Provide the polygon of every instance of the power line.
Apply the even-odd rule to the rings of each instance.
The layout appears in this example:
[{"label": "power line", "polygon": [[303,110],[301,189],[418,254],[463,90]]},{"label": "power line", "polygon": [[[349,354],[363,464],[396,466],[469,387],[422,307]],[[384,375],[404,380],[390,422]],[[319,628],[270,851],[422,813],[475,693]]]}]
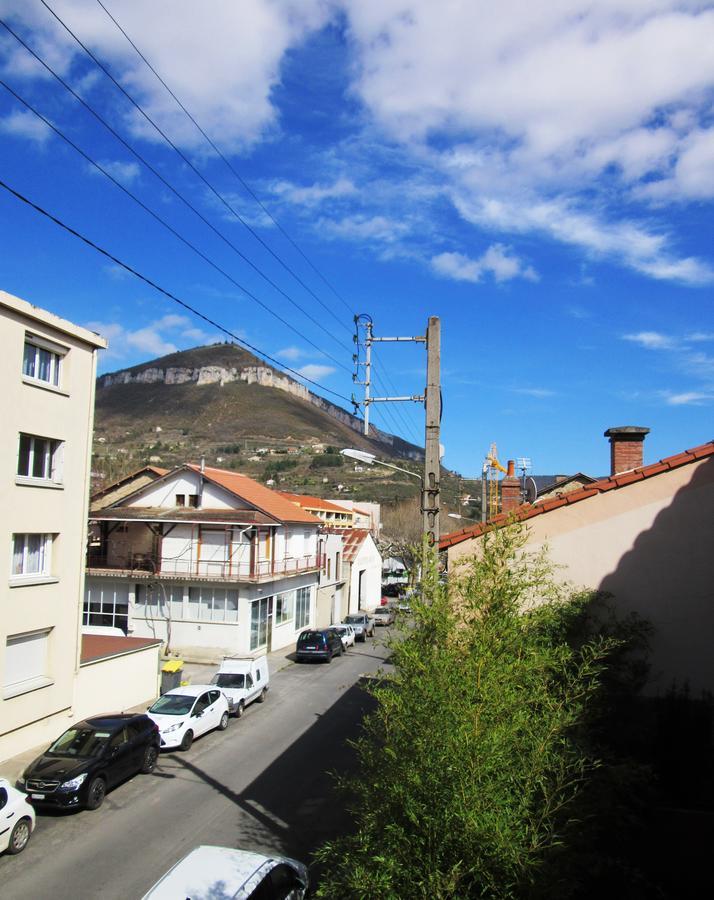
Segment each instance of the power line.
[{"label": "power line", "polygon": [[[150,163],[133,147],[43,59],[5,22],[0,18],[0,24],[100,123],[206,225],[269,284],[306,316],[311,321],[344,349],[348,349],[325,326],[312,316],[244,254],[207,219]],[[245,293],[274,315],[317,350],[348,371],[348,368],[324,351],[276,314],[251,293],[241,286],[237,285]],[[51,127],[78,152],[83,152],[4,82],[1,83],[21,102]],[[147,210],[151,211],[98,165],[98,169]]]},{"label": "power line", "polygon": [[[372,364],[375,372],[375,381],[379,384],[386,394],[396,395],[398,392],[393,383],[389,377],[386,367],[382,367],[381,362],[374,352],[376,348],[373,347],[373,360]],[[394,409],[404,429],[404,433],[409,432],[415,440],[416,445],[419,445],[419,438],[415,426],[407,419],[402,410],[400,404],[395,404]],[[381,372],[388,389],[384,388],[377,372],[378,367]]]},{"label": "power line", "polygon": [[[353,311],[347,302],[286,231],[280,223],[258,197],[236,169],[154,67],[114,16],[100,0],[96,1],[146,65],[224,163],[244,189],[319,277],[352,315]],[[338,319],[341,325],[346,326]]]},{"label": "power line", "polygon": [[151,279],[144,275],[55,216],[0,179],[0,187],[19,200],[120,267],[213,327],[232,338],[235,342],[274,364],[278,368],[295,375],[299,379],[314,385],[323,391],[337,397],[351,405],[352,400],[285,365],[220,324],[171,292],[163,288]]},{"label": "power line", "polygon": [[157,124],[96,56],[81,40],[45,0],[39,0],[56,20],[121,92],[134,107],[183,161],[209,189],[221,203],[246,229],[283,268],[292,275],[299,284],[330,314],[335,315],[322,301],[282,259],[239,214],[214,186]]},{"label": "power line", "polygon": [[30,111],[34,114],[87,161],[179,240],[250,298],[256,302],[267,312],[296,334],[320,353],[345,370],[350,372],[350,369],[330,354],[326,352],[276,312],[211,259],[160,216],[149,207],[76,144],[51,122],[0,78],[0,86],[2,86]]}]

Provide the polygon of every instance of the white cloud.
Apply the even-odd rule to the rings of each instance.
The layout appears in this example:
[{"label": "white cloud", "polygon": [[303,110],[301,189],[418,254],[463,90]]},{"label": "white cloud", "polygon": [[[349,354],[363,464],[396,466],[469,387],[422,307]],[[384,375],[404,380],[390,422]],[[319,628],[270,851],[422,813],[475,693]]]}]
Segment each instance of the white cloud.
[{"label": "white cloud", "polygon": [[176,342],[183,343],[187,340],[203,344],[217,340],[219,336],[213,336],[202,330],[191,325],[191,320],[186,316],[175,314],[167,314],[138,329],[127,328],[124,324],[116,322],[104,322],[96,321],[85,324],[87,328],[100,334],[108,340],[109,345],[106,356],[122,359],[132,352],[139,352],[147,355],[147,357],[160,356],[175,352],[180,348]]},{"label": "white cloud", "polygon": [[280,350],[275,353],[276,357],[290,361],[296,361],[305,356],[305,352],[299,348],[294,346],[290,346]]},{"label": "white cloud", "polygon": [[667,405],[677,406],[688,405],[701,405],[714,399],[714,395],[693,391],[688,392],[676,393],[665,393],[664,397]]},{"label": "white cloud", "polygon": [[679,346],[678,340],[668,335],[652,331],[643,331],[638,333],[626,334],[622,339],[635,343],[644,348],[650,350],[669,350],[674,349]]},{"label": "white cloud", "polygon": [[[141,173],[141,169],[138,163],[134,162],[109,161],[100,161],[100,166],[119,182],[125,184],[131,184],[139,178]],[[92,174],[98,175],[101,174],[94,166],[88,165],[88,171]]]},{"label": "white cloud", "polygon": [[553,390],[542,388],[535,388],[522,387],[518,388],[511,388],[512,392],[537,399],[543,399],[555,396],[555,392]]},{"label": "white cloud", "polygon": [[322,185],[315,183],[310,186],[299,186],[287,181],[280,181],[273,185],[273,193],[282,199],[297,205],[315,206],[325,200],[345,197],[355,195],[357,190],[353,182],[346,178],[339,178],[332,183]]},{"label": "white cloud", "polygon": [[497,282],[509,280],[519,277],[534,281],[538,279],[538,275],[531,266],[524,265],[520,259],[512,254],[508,248],[501,244],[493,244],[476,260],[456,252],[445,252],[432,257],[431,266],[438,273],[449,278],[477,283],[484,273],[490,273]]},{"label": "white cloud", "polygon": [[16,110],[0,120],[0,133],[28,140],[43,147],[52,135],[51,129],[33,113],[27,110]]},{"label": "white cloud", "polygon": [[[297,44],[326,21],[330,4],[325,0],[280,0],[276,2],[216,0],[210,4],[210,16],[203,5],[189,0],[155,0],[151,3],[135,3],[130,0],[114,0],[110,10],[208,133],[218,137],[222,149],[232,151],[250,145],[276,125],[276,112],[270,92],[279,83],[281,62],[287,49]],[[175,141],[188,148],[202,146],[204,140],[98,5],[89,5],[83,0],[63,0],[57,11],[68,24],[107,63],[146,110]],[[14,23],[21,22],[33,30],[33,46],[64,75],[82,53],[40,4],[0,0],[0,11]],[[126,118],[135,133],[155,142],[161,139],[137,112]],[[12,50],[18,60],[14,74],[24,65],[23,74],[31,78],[39,74],[36,66],[27,62],[27,54]]]},{"label": "white cloud", "polygon": [[409,232],[410,227],[406,222],[379,215],[371,216],[358,214],[338,220],[322,219],[317,223],[317,230],[325,235],[357,241],[368,241],[394,243]]},{"label": "white cloud", "polygon": [[307,364],[296,370],[299,375],[314,380],[322,379],[331,374],[336,370],[334,368],[326,365],[314,364]]}]

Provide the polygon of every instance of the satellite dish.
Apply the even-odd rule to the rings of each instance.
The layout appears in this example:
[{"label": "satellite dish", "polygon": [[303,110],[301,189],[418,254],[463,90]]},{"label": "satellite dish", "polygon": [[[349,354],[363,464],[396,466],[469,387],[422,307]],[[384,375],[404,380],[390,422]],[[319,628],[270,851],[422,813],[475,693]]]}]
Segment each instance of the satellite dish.
[{"label": "satellite dish", "polygon": [[538,490],[535,480],[530,476],[525,479],[524,501],[529,503],[533,503],[537,500]]}]

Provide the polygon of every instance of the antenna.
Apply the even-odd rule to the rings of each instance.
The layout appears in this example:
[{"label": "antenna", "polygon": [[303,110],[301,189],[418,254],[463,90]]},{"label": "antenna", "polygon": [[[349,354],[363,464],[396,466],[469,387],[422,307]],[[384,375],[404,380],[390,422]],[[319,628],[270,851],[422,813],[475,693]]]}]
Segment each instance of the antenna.
[{"label": "antenna", "polygon": [[[532,467],[532,462],[530,458],[524,457],[517,457],[517,466],[521,473],[521,502],[524,503],[528,502],[527,478],[527,474]],[[535,485],[532,478],[530,480]]]}]

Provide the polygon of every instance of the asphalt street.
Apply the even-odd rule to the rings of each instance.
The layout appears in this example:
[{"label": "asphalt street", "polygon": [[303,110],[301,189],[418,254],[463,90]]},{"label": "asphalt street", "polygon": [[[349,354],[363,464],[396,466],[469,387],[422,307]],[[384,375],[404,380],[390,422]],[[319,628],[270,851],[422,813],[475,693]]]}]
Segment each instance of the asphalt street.
[{"label": "asphalt street", "polygon": [[0,856],[0,895],[6,900],[64,900],[139,898],[175,862],[199,844],[213,844],[289,855],[309,863],[310,852],[346,825],[347,819],[340,798],[335,794],[330,773],[350,766],[354,756],[345,741],[358,733],[360,719],[371,701],[359,687],[360,675],[375,672],[389,655],[378,638],[356,646],[329,664],[292,664],[272,677],[270,694],[264,704],[252,704],[240,720],[232,720],[226,732],[212,732],[196,741],[188,752],[163,753],[153,775],[138,775],[112,791],[98,811],[38,815],[37,828],[27,849],[18,857]]}]

